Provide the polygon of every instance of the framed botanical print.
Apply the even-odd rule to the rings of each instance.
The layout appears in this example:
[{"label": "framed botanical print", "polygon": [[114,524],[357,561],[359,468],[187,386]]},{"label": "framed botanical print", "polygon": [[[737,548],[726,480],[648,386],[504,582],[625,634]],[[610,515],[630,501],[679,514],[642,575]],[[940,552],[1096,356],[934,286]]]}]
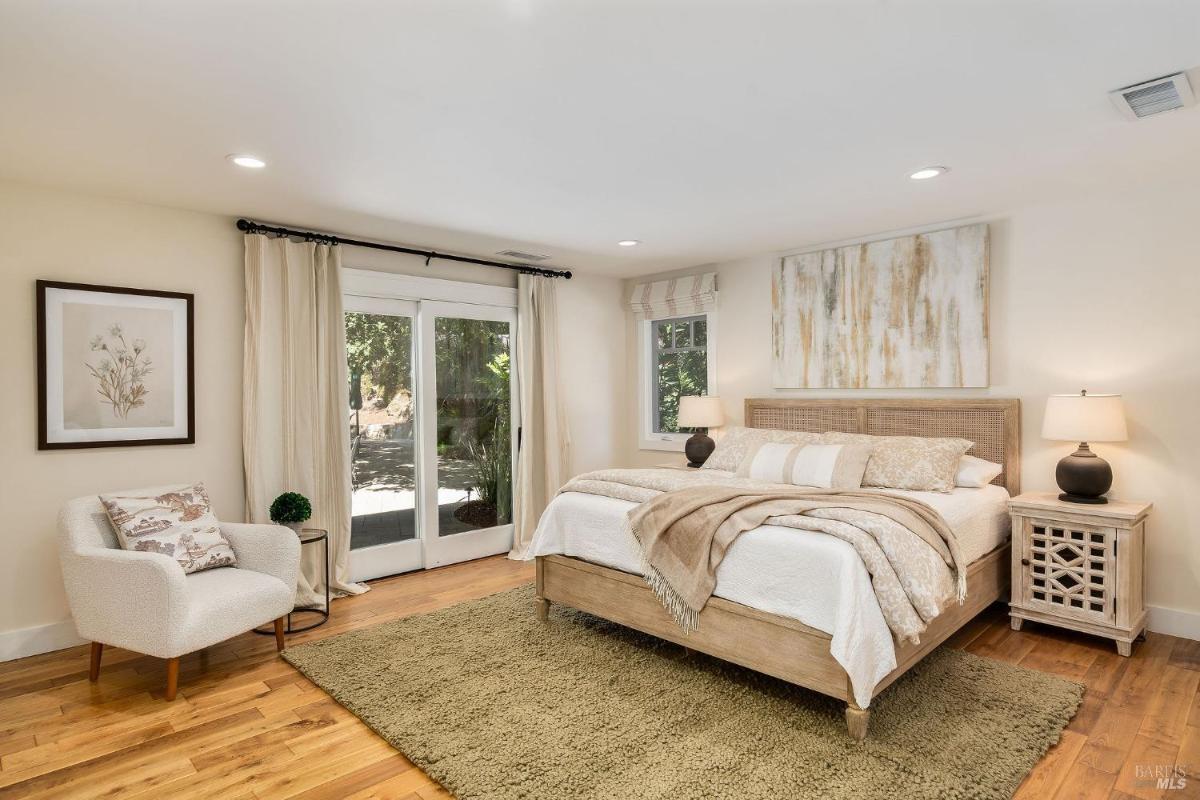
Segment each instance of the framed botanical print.
[{"label": "framed botanical print", "polygon": [[38,447],[42,450],[97,447],[194,443],[193,294],[38,280],[36,285],[37,315],[39,412]]}]

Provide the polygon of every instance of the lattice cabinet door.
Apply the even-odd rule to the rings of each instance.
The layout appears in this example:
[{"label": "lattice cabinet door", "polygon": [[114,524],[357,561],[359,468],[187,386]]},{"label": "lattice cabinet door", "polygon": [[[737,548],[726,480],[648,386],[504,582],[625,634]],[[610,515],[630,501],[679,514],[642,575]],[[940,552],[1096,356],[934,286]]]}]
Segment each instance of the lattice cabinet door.
[{"label": "lattice cabinet door", "polygon": [[1096,505],[1083,505],[1062,501],[1053,493],[1032,492],[1019,495],[1010,501],[1013,536],[1012,589],[1010,607],[1011,626],[1019,631],[1025,621],[1050,624],[1113,639],[1120,654],[1130,656],[1132,645],[1144,629],[1146,620],[1144,561],[1146,522],[1152,505],[1118,500]]},{"label": "lattice cabinet door", "polygon": [[1115,619],[1115,594],[1117,571],[1114,549],[1117,529],[1109,527],[1095,527],[1054,520],[1023,518],[1025,551],[1022,561],[1024,584],[1021,595],[1029,608],[1111,625]]}]

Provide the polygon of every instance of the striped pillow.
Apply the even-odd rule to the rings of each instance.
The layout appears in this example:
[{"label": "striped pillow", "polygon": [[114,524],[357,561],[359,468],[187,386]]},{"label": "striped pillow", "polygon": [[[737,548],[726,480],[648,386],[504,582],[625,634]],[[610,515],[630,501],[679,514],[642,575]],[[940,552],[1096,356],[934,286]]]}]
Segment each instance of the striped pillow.
[{"label": "striped pillow", "polygon": [[765,442],[781,443],[791,445],[815,444],[821,442],[821,435],[807,432],[727,426],[722,429],[714,451],[704,463],[702,468],[736,472],[748,453],[758,445]]},{"label": "striped pillow", "polygon": [[796,445],[765,442],[751,449],[739,467],[738,476],[774,483],[834,489],[851,489],[860,487],[865,469],[873,449],[867,444],[818,444]]}]

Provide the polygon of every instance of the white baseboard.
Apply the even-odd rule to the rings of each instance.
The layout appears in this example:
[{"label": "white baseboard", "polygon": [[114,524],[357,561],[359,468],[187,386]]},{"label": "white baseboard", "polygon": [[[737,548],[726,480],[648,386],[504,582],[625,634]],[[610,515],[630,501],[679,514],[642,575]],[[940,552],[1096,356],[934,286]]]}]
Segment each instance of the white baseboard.
[{"label": "white baseboard", "polygon": [[75,646],[86,643],[77,633],[73,620],[68,619],[61,622],[15,630],[0,632],[0,662],[7,661]]},{"label": "white baseboard", "polygon": [[1147,628],[1151,631],[1194,640],[1200,640],[1200,612],[1187,611],[1164,607],[1148,606]]}]

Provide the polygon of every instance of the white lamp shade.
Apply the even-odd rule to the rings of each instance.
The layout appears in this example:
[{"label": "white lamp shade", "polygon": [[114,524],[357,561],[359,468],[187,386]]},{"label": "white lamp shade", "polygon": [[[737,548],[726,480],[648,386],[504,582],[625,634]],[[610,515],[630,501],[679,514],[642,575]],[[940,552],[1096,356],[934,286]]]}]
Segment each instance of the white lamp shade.
[{"label": "white lamp shade", "polygon": [[678,426],[688,428],[705,428],[720,427],[724,422],[723,411],[719,397],[711,396],[682,396],[679,401]]},{"label": "white lamp shade", "polygon": [[1123,441],[1127,439],[1127,430],[1121,395],[1111,394],[1076,394],[1072,395],[1053,395],[1048,398],[1043,423],[1042,438],[1061,441],[1088,442]]}]

